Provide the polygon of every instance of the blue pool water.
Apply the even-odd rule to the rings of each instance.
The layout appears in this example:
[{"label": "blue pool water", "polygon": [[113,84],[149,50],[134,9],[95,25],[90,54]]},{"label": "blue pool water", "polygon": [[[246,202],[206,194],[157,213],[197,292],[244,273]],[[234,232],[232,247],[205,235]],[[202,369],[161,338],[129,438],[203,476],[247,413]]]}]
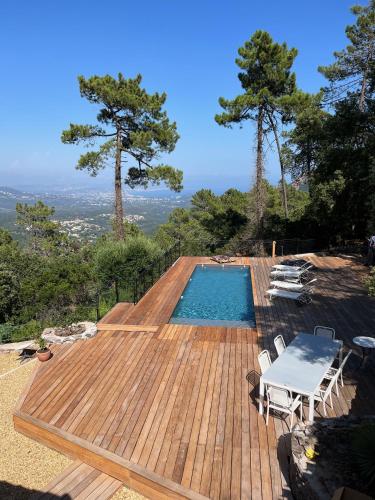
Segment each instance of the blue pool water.
[{"label": "blue pool water", "polygon": [[183,324],[255,327],[255,318],[250,270],[248,266],[199,265],[195,269],[170,319],[170,323]]}]

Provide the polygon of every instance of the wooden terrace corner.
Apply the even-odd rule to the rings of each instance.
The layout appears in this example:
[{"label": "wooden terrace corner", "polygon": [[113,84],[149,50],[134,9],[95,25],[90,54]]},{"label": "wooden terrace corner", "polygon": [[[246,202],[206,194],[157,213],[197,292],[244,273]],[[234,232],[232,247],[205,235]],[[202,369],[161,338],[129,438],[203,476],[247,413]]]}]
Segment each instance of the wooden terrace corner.
[{"label": "wooden terrace corner", "polygon": [[[170,317],[195,266],[213,262],[207,257],[180,257],[136,305],[124,303],[116,306],[100,321],[98,334],[94,339],[53,347],[53,359],[37,367],[14,412],[14,425],[18,431],[116,479],[149,498],[277,499],[289,497],[286,448],[288,427],[280,418],[271,418],[268,427],[257,409],[258,352],[266,347],[274,355],[273,338],[281,332],[287,343],[300,331],[309,332],[318,324],[333,326],[347,347],[353,348],[352,339],[355,335],[370,333],[375,324],[375,300],[367,296],[362,284],[363,268],[347,258],[308,256],[316,268],[318,287],[312,303],[304,307],[282,300],[270,302],[264,295],[268,287],[270,266],[281,259],[263,258],[239,258],[232,264],[251,265],[251,270],[257,328],[232,328],[169,324]],[[340,399],[334,396],[334,408],[327,408],[330,415],[375,413],[374,370],[370,368],[365,374],[355,372],[346,382]]]}]

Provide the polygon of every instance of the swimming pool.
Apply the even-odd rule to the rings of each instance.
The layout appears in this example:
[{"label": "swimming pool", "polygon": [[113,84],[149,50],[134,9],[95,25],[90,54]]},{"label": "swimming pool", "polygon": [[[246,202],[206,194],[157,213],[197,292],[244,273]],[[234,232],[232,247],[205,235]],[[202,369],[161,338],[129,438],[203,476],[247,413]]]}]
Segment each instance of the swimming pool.
[{"label": "swimming pool", "polygon": [[232,265],[228,266],[216,265],[198,265],[193,272],[173,313],[169,323],[179,324],[208,325],[242,327],[255,327],[255,318],[250,270],[249,266],[240,266]]}]

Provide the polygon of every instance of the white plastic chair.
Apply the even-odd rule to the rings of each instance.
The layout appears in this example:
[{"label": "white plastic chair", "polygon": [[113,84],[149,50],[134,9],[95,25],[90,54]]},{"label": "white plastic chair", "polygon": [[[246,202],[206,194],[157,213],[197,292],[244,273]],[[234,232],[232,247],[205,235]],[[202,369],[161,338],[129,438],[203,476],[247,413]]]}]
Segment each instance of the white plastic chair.
[{"label": "white plastic chair", "polygon": [[270,408],[281,412],[286,413],[291,415],[291,420],[289,429],[291,430],[293,426],[294,412],[299,406],[300,410],[300,418],[302,421],[302,399],[300,395],[298,395],[293,399],[292,393],[288,389],[275,386],[268,385],[266,388],[267,400],[267,406],[266,425],[268,425],[269,417],[269,412]]},{"label": "white plastic chair", "polygon": [[272,363],[270,357],[268,350],[263,350],[258,356],[258,360],[262,374],[264,374],[266,370],[270,367]]},{"label": "white plastic chair", "polygon": [[274,343],[278,356],[280,356],[285,349],[286,347],[284,340],[282,335],[281,334],[274,338]]},{"label": "white plastic chair", "polygon": [[336,382],[335,383],[336,391],[336,395],[339,396],[338,385],[338,380],[340,377],[341,386],[343,387],[344,386],[343,377],[343,370],[346,363],[352,352],[352,350],[349,350],[349,351],[338,368],[330,367],[325,376],[324,375],[324,379],[329,380],[330,380],[335,377]]},{"label": "white plastic chair", "polygon": [[322,326],[315,326],[314,329],[314,335],[328,338],[335,339],[335,329],[330,327]]},{"label": "white plastic chair", "polygon": [[329,385],[323,389],[321,386],[315,394],[314,397],[315,400],[323,403],[323,407],[324,415],[327,416],[326,407],[326,402],[329,397],[331,409],[333,407],[332,398],[332,390],[333,386],[337,383],[337,380],[339,376],[339,373],[337,372],[330,381]]}]

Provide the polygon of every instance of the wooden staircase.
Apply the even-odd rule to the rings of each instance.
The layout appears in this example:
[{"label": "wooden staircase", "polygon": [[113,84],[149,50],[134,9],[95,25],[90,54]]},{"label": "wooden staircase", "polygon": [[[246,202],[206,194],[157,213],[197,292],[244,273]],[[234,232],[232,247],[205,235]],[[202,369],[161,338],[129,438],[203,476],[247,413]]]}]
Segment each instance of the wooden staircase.
[{"label": "wooden staircase", "polygon": [[111,498],[122,486],[122,482],[94,468],[79,461],[76,461],[69,466],[47,486],[43,491],[33,495],[31,500],[50,500],[55,499],[74,500],[106,500]]}]

